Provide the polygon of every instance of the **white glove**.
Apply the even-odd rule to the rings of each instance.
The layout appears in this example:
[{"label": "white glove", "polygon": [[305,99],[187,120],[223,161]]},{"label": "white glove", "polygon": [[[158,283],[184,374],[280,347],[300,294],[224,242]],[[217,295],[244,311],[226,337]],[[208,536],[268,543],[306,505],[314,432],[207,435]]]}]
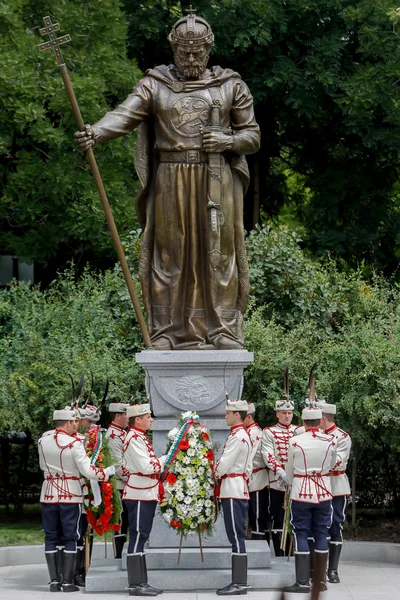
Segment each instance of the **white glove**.
[{"label": "white glove", "polygon": [[287,485],[290,485],[289,480],[285,471],[283,468],[277,468],[276,473],[279,478]]},{"label": "white glove", "polygon": [[91,502],[91,504],[95,507],[97,507],[101,505],[102,499],[99,484],[97,480],[90,480],[90,483],[94,498]]},{"label": "white glove", "polygon": [[115,466],[113,465],[110,466],[105,468],[104,470],[107,478],[106,479],[107,482],[108,480],[111,476],[115,475]]}]

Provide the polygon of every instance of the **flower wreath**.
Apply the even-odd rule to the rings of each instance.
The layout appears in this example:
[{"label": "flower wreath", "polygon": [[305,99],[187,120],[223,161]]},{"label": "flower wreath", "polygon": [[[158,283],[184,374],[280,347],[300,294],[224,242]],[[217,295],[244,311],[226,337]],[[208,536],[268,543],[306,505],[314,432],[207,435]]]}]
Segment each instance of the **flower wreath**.
[{"label": "flower wreath", "polygon": [[216,507],[214,497],[214,453],[212,449],[212,443],[207,428],[201,425],[198,416],[195,412],[186,412],[181,415],[181,428],[175,428],[168,433],[169,446],[163,472],[160,478],[164,485],[164,496],[160,505],[160,509],[164,519],[179,533],[185,536],[189,534],[210,534],[216,518]]},{"label": "flower wreath", "polygon": [[[103,481],[99,483],[101,493],[102,501],[98,507],[94,507],[91,503],[94,498],[89,479],[85,480],[85,484],[83,489],[85,506],[88,524],[101,536],[106,532],[111,530],[118,531],[122,528],[119,523],[121,511],[121,504],[120,495],[117,488],[115,477],[111,477],[107,482]],[[104,430],[96,425],[92,425],[89,430],[86,452],[92,464],[99,468],[104,468],[113,464],[112,458],[109,451],[108,445],[108,441],[103,434]]]}]

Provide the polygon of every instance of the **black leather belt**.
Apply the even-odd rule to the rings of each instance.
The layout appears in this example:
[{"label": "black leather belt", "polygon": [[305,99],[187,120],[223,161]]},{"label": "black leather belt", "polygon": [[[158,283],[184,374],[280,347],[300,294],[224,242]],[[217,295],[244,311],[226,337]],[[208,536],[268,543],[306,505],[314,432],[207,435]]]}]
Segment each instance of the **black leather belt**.
[{"label": "black leather belt", "polygon": [[161,151],[159,154],[159,159],[160,163],[185,163],[189,164],[204,163],[208,163],[208,156],[205,151],[197,150],[188,150],[184,151]]}]

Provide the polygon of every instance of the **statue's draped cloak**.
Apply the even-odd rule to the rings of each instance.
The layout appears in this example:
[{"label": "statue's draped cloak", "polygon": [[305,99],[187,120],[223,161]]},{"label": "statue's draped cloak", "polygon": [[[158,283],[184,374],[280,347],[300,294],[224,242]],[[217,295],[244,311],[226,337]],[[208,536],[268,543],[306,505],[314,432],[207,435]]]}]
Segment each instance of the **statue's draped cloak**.
[{"label": "statue's draped cloak", "polygon": [[[204,79],[193,81],[180,80],[174,66],[161,66],[148,71],[124,102],[113,111],[105,115],[94,127],[97,142],[107,141],[139,127],[135,156],[135,166],[141,186],[137,199],[137,214],[144,229],[140,265],[140,277],[152,343],[178,348],[223,347],[221,340],[243,343],[242,316],[246,307],[248,292],[248,269],[243,232],[243,196],[248,186],[249,174],[244,154],[256,152],[259,147],[259,129],[255,121],[251,93],[236,72],[218,67],[206,72]],[[209,239],[209,214],[207,210],[208,172],[207,162],[164,162],[168,152],[181,154],[187,151],[197,151],[204,155],[201,130],[210,124],[211,104],[216,97],[221,102],[220,123],[223,128],[231,128],[234,138],[234,151],[223,154],[221,208],[223,216],[220,241],[221,256],[217,270],[212,269],[208,253]]]}]

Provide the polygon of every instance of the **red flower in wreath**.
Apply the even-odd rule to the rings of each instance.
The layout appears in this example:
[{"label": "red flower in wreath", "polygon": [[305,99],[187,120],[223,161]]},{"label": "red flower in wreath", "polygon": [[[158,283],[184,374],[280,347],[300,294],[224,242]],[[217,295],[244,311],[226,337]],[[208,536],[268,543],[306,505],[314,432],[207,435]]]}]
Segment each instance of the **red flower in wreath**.
[{"label": "red flower in wreath", "polygon": [[206,432],[202,432],[201,435],[204,440],[207,441],[210,439],[208,434]]},{"label": "red flower in wreath", "polygon": [[206,458],[211,462],[214,461],[214,452],[210,450],[208,450],[206,454]]},{"label": "red flower in wreath", "polygon": [[181,523],[177,521],[173,520],[172,519],[170,523],[171,525],[171,526],[175,528],[179,528],[181,527]]},{"label": "red flower in wreath", "polygon": [[177,479],[177,476],[175,474],[171,473],[170,472],[166,478],[167,483],[172,486],[173,485],[174,485]]},{"label": "red flower in wreath", "polygon": [[187,440],[182,440],[179,445],[180,450],[182,450],[186,451],[189,447],[189,441]]}]

